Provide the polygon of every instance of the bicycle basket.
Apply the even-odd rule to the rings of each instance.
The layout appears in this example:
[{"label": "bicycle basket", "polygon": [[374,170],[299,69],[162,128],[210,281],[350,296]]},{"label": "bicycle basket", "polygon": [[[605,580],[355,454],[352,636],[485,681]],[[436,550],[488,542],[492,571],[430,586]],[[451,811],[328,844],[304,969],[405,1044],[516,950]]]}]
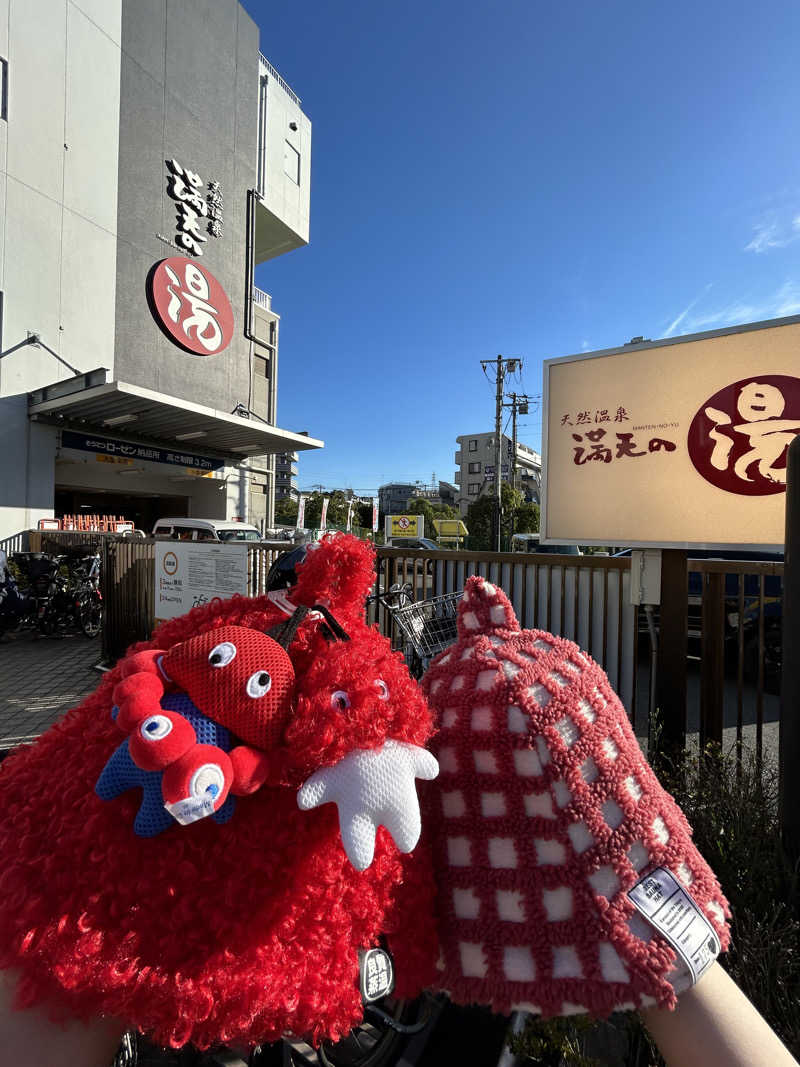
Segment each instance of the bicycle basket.
[{"label": "bicycle basket", "polygon": [[418,655],[424,658],[429,658],[437,654],[456,640],[457,632],[456,624],[458,604],[464,591],[457,591],[410,604],[405,607],[392,610],[392,617],[405,637],[413,646]]}]

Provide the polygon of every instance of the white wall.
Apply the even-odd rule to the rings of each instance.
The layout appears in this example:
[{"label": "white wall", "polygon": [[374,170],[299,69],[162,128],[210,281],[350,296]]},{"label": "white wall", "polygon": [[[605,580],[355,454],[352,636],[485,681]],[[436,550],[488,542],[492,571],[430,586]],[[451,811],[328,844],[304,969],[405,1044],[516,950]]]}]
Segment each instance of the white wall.
[{"label": "white wall", "polygon": [[[260,116],[259,147],[261,154],[259,174],[261,178],[259,189],[268,209],[306,243],[309,239],[311,156],[311,123],[298,104],[284,89],[265,65],[261,64],[260,75],[267,78],[266,112]],[[299,185],[286,172],[287,143],[298,152],[300,161]],[[293,122],[298,130],[290,129]]]},{"label": "white wall", "polygon": [[[115,305],[120,66],[121,0],[0,0],[0,53],[8,62],[8,120],[0,123],[0,290],[3,294],[2,351],[25,339],[28,331],[39,333],[43,341],[81,372],[103,366],[113,371]],[[3,425],[4,455],[15,456],[15,477],[0,479],[0,538],[52,514],[54,431],[27,425],[25,393],[72,374],[46,351],[27,346],[0,361],[0,396],[17,398],[3,409],[14,417]]]}]

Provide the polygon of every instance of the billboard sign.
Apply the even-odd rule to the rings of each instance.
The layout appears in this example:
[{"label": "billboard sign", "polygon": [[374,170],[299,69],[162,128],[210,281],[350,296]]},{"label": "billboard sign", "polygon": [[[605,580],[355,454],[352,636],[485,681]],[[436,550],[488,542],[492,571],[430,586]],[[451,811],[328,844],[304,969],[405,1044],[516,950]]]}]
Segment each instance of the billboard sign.
[{"label": "billboard sign", "polygon": [[438,538],[460,538],[468,536],[468,530],[462,519],[435,519],[434,524]]},{"label": "billboard sign", "polygon": [[420,514],[412,514],[410,515],[386,515],[385,520],[385,538],[420,538],[424,536],[424,516]]},{"label": "billboard sign", "polygon": [[545,430],[543,448],[542,542],[547,543],[713,548],[773,548],[784,545],[786,458],[789,443],[800,430],[800,316],[678,338],[550,360],[544,363]]},{"label": "billboard sign", "polygon": [[244,542],[223,544],[170,541],[156,541],[155,548],[155,621],[161,621],[179,616],[216,598],[226,599],[237,593],[247,596],[248,586],[248,546]]}]

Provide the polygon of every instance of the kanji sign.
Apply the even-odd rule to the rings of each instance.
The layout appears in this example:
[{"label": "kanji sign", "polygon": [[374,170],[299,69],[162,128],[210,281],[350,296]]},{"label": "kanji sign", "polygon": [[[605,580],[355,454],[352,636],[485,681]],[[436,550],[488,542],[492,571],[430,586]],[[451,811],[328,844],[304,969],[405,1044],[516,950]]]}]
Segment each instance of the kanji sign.
[{"label": "kanji sign", "polygon": [[150,275],[150,296],[155,317],[164,330],[178,345],[196,354],[206,356],[217,354],[226,348],[233,336],[234,322],[233,311],[224,289],[211,272],[190,259],[182,257],[172,257],[159,262]]},{"label": "kanji sign", "polygon": [[680,547],[781,547],[784,539],[787,446],[800,431],[800,317],[545,361],[544,390],[547,418],[543,445],[545,486],[542,513],[542,541],[553,543]]},{"label": "kanji sign", "polygon": [[174,465],[204,473],[223,470],[224,460],[189,453],[178,449],[170,450],[148,445],[138,444],[94,434],[81,433],[64,429],[61,433],[61,447],[96,453],[99,458],[108,459],[130,463],[143,460],[151,462]]},{"label": "kanji sign", "polygon": [[744,495],[784,493],[786,481],[786,456],[789,443],[800,430],[800,378],[782,376],[762,375],[727,385],[707,400],[696,413],[689,430],[688,444],[691,460],[698,472],[712,484],[728,492]]},{"label": "kanji sign", "polygon": [[223,236],[223,199],[220,183],[215,180],[208,181],[208,192],[204,193],[204,183],[202,177],[174,159],[166,160],[168,194],[176,203],[176,243],[183,249],[193,255],[202,256],[203,246],[207,241],[207,234],[217,238]]}]

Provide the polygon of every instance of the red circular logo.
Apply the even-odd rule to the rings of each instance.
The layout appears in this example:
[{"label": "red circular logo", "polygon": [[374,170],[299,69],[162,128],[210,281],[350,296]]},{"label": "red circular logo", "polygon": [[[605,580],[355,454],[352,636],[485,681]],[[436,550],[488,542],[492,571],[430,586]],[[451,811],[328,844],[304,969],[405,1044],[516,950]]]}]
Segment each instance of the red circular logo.
[{"label": "red circular logo", "polygon": [[693,464],[702,477],[720,489],[742,495],[765,495],[784,492],[786,485],[786,460],[788,445],[800,429],[800,378],[781,375],[756,375],[724,387],[707,400],[696,413],[689,428],[688,449]]},{"label": "red circular logo", "polygon": [[177,344],[193,353],[205,356],[217,354],[226,348],[233,336],[234,318],[231,306],[223,287],[209,270],[197,262],[188,258],[176,256],[161,261],[154,268],[150,277],[150,294],[154,316],[165,331]]}]

